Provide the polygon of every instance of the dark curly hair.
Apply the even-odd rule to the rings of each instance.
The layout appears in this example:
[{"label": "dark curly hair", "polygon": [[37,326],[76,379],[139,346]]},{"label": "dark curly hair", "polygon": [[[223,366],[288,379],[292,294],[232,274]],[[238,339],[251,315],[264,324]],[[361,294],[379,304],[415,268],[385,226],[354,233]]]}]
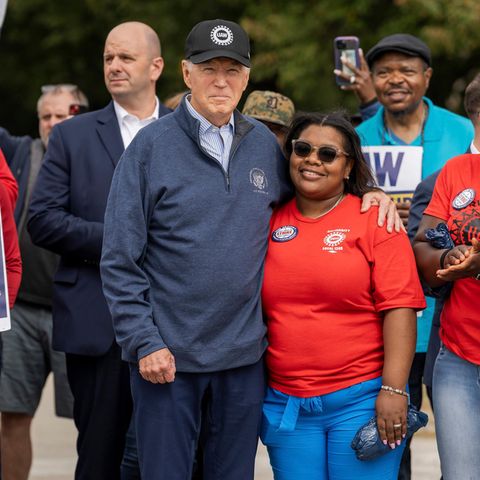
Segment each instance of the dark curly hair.
[{"label": "dark curly hair", "polygon": [[316,112],[308,113],[301,113],[296,116],[292,122],[287,133],[285,141],[284,148],[288,160],[293,152],[292,140],[298,139],[303,131],[311,125],[327,126],[333,128],[342,135],[343,141],[343,148],[352,161],[352,169],[350,173],[349,178],[345,180],[345,193],[350,193],[361,198],[366,193],[375,189],[375,181],[372,173],[362,153],[360,139],[349,119],[344,112],[338,111],[325,114]]}]

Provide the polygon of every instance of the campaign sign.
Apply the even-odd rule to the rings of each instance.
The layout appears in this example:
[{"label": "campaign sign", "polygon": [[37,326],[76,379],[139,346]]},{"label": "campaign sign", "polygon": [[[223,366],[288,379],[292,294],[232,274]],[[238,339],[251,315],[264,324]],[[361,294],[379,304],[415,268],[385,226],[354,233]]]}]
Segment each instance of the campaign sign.
[{"label": "campaign sign", "polygon": [[0,212],[0,272],[0,332],[10,330],[11,326],[9,305],[8,296],[7,278],[6,274],[5,253],[3,237],[3,233],[1,217],[1,210]]},{"label": "campaign sign", "polygon": [[422,164],[423,148],[419,146],[388,146],[372,146],[362,147],[364,156],[372,171],[376,179],[377,186],[391,195],[396,202],[407,202],[411,201],[414,192],[422,177]]}]

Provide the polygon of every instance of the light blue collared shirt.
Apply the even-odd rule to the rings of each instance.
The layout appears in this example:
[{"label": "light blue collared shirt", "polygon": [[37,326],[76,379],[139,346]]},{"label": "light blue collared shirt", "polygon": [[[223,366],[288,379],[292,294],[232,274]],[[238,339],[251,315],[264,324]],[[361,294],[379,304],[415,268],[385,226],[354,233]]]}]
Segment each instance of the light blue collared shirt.
[{"label": "light blue collared shirt", "polygon": [[225,171],[228,171],[229,157],[235,129],[233,112],[230,118],[229,122],[221,127],[217,127],[211,123],[194,109],[190,102],[190,95],[188,95],[186,101],[187,108],[190,114],[200,122],[199,134],[200,144],[205,151],[220,162]]}]

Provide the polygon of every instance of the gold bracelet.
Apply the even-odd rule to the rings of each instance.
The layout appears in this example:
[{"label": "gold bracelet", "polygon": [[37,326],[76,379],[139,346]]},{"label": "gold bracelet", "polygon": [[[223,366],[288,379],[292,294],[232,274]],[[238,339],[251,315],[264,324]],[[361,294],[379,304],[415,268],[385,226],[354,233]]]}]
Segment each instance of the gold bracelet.
[{"label": "gold bracelet", "polygon": [[390,395],[393,395],[393,393],[407,397],[408,403],[410,403],[410,397],[409,393],[400,389],[397,389],[390,386],[385,385],[381,385],[381,389],[390,393]]}]

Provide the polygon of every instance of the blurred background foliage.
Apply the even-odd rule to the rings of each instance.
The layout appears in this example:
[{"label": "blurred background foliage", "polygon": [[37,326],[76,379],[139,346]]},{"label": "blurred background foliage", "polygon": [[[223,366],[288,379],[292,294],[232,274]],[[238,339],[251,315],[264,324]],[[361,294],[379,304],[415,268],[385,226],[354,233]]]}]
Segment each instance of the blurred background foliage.
[{"label": "blurred background foliage", "polygon": [[9,0],[0,40],[0,124],[14,133],[36,135],[37,125],[35,108],[42,84],[77,83],[90,99],[92,109],[103,107],[110,99],[103,83],[102,66],[103,43],[109,30],[121,21],[138,20],[150,24],[160,35],[166,66],[158,87],[159,98],[163,99],[184,89],[179,67],[185,38],[194,24],[204,19],[223,18],[240,22],[248,32],[252,41],[253,65],[249,89],[270,89],[282,92],[293,99],[299,110],[322,110],[344,107],[354,113],[358,108],[355,96],[337,89],[333,75],[333,38],[339,35],[357,35],[365,52],[385,35],[402,32],[415,34],[427,42],[432,50],[434,74],[428,95],[438,104],[463,114],[463,90],[468,82],[480,69],[480,30],[479,26],[480,0],[162,0],[161,0]]}]

